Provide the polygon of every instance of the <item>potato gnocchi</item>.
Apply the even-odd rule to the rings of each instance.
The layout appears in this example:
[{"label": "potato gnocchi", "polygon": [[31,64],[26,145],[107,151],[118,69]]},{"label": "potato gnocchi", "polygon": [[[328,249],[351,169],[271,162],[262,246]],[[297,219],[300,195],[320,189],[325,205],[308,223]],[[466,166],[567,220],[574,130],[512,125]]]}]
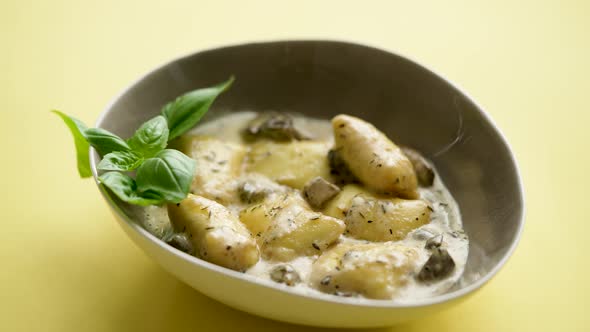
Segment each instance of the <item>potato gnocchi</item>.
[{"label": "potato gnocchi", "polygon": [[305,293],[314,292],[332,296],[401,301],[440,294],[456,283],[463,271],[468,252],[468,240],[463,231],[458,207],[438,176],[432,164],[415,150],[397,145],[370,123],[348,115],[339,115],[328,121],[280,113],[235,112],[202,124],[172,144],[198,162],[190,195],[180,203],[161,208],[151,207],[145,210],[145,227],[177,249],[217,265],[263,278],[282,287],[289,287]]}]

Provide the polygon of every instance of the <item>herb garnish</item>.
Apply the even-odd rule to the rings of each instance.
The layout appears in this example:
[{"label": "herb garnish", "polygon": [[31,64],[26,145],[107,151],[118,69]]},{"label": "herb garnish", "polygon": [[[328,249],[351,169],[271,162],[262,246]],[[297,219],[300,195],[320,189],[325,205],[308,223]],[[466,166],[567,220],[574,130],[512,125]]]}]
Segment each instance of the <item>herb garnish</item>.
[{"label": "herb garnish", "polygon": [[[79,120],[56,110],[52,111],[60,117],[68,127],[73,136],[77,155],[77,168],[81,178],[92,177],[89,160],[89,147],[92,146],[102,158],[96,169],[103,172],[99,177],[99,182],[122,200],[132,204],[145,206],[166,203],[178,203],[187,196],[196,168],[196,162],[181,152],[173,149],[165,149],[169,141],[185,133],[198,123],[218,96],[230,87],[234,79],[232,76],[229,80],[217,85],[188,92],[163,107],[162,114],[149,120],[139,127],[132,137],[126,140],[102,128],[88,128]],[[135,177],[124,173],[135,170]]]}]

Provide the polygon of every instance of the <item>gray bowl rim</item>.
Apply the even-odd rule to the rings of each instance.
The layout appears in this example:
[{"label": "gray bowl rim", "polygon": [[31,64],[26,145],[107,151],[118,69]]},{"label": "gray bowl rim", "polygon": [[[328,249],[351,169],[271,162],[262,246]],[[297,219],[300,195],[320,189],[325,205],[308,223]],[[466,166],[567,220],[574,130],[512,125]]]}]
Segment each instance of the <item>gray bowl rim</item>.
[{"label": "gray bowl rim", "polygon": [[205,52],[211,52],[257,44],[278,44],[307,42],[337,44],[365,48],[397,56],[416,65],[422,69],[437,77],[461,93],[475,106],[477,111],[491,124],[495,133],[506,146],[515,170],[520,197],[522,204],[519,218],[516,233],[509,248],[504,255],[489,272],[468,286],[428,298],[401,301],[397,300],[380,300],[338,297],[328,294],[304,293],[293,289],[287,286],[271,282],[252,275],[245,274],[222,267],[185,253],[174,248],[165,243],[128,217],[112,199],[106,189],[100,184],[96,167],[100,158],[94,149],[90,147],[90,156],[91,170],[96,184],[103,197],[108,203],[111,209],[135,231],[146,239],[155,243],[162,249],[171,254],[207,269],[220,273],[226,276],[238,279],[307,299],[342,305],[397,309],[406,308],[425,307],[463,298],[479,289],[493,278],[507,262],[517,247],[523,232],[525,219],[525,197],[520,170],[512,149],[505,136],[488,113],[467,93],[459,86],[440,74],[410,57],[388,49],[358,42],[334,39],[279,39],[277,40],[266,40],[233,44],[225,44],[194,51],[161,64],[141,76],[126,87],[110,101],[105,109],[99,116],[95,123],[95,127],[100,127],[104,120],[118,100],[139,83],[163,68]]}]

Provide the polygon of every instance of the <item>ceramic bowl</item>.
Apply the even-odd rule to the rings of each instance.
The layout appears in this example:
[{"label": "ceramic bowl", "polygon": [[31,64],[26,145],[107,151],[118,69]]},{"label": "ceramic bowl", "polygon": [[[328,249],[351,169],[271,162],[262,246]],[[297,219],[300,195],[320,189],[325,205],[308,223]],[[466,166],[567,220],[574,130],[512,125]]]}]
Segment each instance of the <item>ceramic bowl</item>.
[{"label": "ceramic bowl", "polygon": [[[276,110],[293,112],[326,119],[341,113],[357,116],[374,124],[396,142],[417,148],[432,160],[460,207],[466,232],[470,240],[470,251],[465,271],[459,283],[447,293],[430,298],[401,303],[381,300],[362,300],[325,295],[302,295],[285,286],[217,266],[172,248],[142,228],[131,208],[100,188],[120,225],[133,241],[163,268],[201,293],[237,309],[272,319],[293,323],[329,327],[371,327],[386,326],[427,315],[459,302],[488,282],[502,267],[516,247],[524,222],[523,189],[515,160],[508,144],[489,116],[470,98],[452,83],[423,66],[400,55],[370,47],[345,42],[327,41],[278,41],[231,46],[202,51],[181,58],[157,68],[134,83],[111,103],[95,124],[127,138],[140,124],[157,114],[165,103],[187,91],[221,82],[233,75],[237,78],[232,88],[218,99],[203,121],[207,121],[222,113],[243,110]],[[95,178],[98,155],[93,151],[91,161]]]}]

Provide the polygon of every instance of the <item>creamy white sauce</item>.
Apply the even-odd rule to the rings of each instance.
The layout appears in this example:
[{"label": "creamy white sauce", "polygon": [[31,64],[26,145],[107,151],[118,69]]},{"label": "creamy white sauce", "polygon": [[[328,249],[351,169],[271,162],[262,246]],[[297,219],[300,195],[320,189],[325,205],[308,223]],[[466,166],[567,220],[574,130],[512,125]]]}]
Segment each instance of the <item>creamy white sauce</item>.
[{"label": "creamy white sauce", "polygon": [[[400,241],[391,241],[413,249],[417,253],[416,268],[408,278],[408,283],[399,289],[393,300],[399,302],[428,297],[445,292],[457,282],[463,273],[468,253],[468,240],[463,231],[460,212],[455,201],[435,170],[435,180],[433,186],[428,188],[419,188],[420,198],[428,202],[433,209],[430,222],[408,234],[406,238]],[[424,248],[426,240],[438,234],[443,234],[444,245],[453,259],[456,265],[451,275],[438,282],[428,283],[417,282],[415,277],[430,255],[430,251]],[[256,116],[256,112],[246,112],[230,113],[198,126],[188,134],[193,135],[200,135],[213,137],[224,141],[236,143],[243,143],[240,132],[250,120]],[[331,123],[326,120],[315,119],[293,114],[295,126],[314,139],[333,142]],[[144,227],[153,234],[161,238],[165,236],[171,232],[171,226],[165,208],[152,206],[145,209],[143,215]],[[298,273],[302,281],[296,285],[291,287],[303,293],[321,293],[308,284],[313,262],[319,257],[316,255],[299,257],[288,262]],[[269,271],[277,265],[286,263],[280,262],[270,262],[261,257],[257,264],[250,268],[245,273],[264,279],[270,280]],[[368,243],[368,241],[354,239],[341,234],[338,243]],[[227,206],[231,212],[237,216],[240,210],[247,206],[242,204],[231,204]]]}]

